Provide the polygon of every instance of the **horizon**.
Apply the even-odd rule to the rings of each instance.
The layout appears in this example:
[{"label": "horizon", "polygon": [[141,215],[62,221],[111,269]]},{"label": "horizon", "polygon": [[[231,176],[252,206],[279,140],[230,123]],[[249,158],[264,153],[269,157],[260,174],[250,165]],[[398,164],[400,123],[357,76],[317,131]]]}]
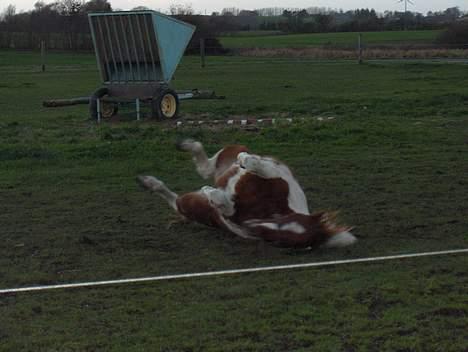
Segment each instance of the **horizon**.
[{"label": "horizon", "polygon": [[[227,3],[224,5],[220,6],[218,1],[212,0],[184,1],[173,1],[167,0],[163,1],[151,0],[115,0],[113,1],[108,1],[111,5],[113,10],[130,10],[139,6],[144,6],[150,9],[162,12],[168,12],[171,5],[178,5],[191,6],[195,14],[208,15],[214,12],[220,12],[225,8],[236,8],[242,10],[253,10],[265,8],[294,8],[305,9],[311,7],[325,8],[338,11],[341,10],[346,11],[360,9],[373,9],[382,15],[385,11],[404,11],[404,3],[397,0],[383,0],[376,4],[368,0],[317,0],[313,2],[300,0],[296,1],[286,0],[281,1],[275,0],[252,0],[248,1],[242,0],[238,1],[234,4]],[[468,1],[456,0],[412,0],[413,5],[408,2],[408,11],[418,13],[425,15],[429,12],[443,11],[448,8],[457,7],[463,12],[468,12]],[[15,6],[17,13],[31,11],[38,0],[13,0],[9,2],[5,1],[4,7],[0,9],[1,12],[10,4]],[[43,1],[48,4],[54,1]]]},{"label": "horizon", "polygon": [[[108,1],[111,5],[113,10],[130,10],[139,6],[143,6],[164,13],[168,13],[171,5],[176,5],[191,6],[195,14],[200,15],[210,15],[214,12],[220,12],[226,8],[234,8],[242,10],[256,10],[266,8],[277,8],[306,9],[311,7],[324,8],[337,11],[341,10],[346,11],[361,9],[374,9],[377,13],[382,14],[386,11],[404,11],[404,0],[384,0],[379,2],[377,6],[368,6],[376,4],[368,0],[317,0],[312,3],[308,1],[300,0],[296,1],[286,0],[281,1],[275,0],[252,0],[248,1],[242,0],[238,1],[234,4],[223,2],[225,5],[220,6],[218,1],[212,0],[178,1],[136,0],[118,0]],[[429,12],[434,12],[443,11],[448,8],[457,7],[463,12],[468,12],[468,1],[456,0],[428,0],[424,1],[420,0],[411,0],[412,4],[408,2],[408,11],[425,15]],[[5,3],[4,7],[0,9],[1,12],[10,4],[15,6],[17,13],[30,11],[34,9],[34,4],[39,0],[13,0]],[[43,1],[48,4],[55,1]]]}]

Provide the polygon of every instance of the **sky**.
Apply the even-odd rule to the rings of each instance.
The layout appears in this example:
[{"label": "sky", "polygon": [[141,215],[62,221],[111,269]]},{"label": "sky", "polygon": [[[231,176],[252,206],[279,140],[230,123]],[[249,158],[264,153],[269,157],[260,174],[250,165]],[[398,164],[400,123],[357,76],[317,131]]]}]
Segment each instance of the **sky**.
[{"label": "sky", "polygon": [[[172,4],[190,4],[197,13],[205,14],[211,14],[214,10],[219,12],[224,8],[235,7],[241,9],[252,9],[268,7],[289,7],[296,8],[319,7],[324,7],[336,9],[350,10],[360,8],[373,8],[377,11],[382,13],[386,10],[395,11],[400,11],[404,10],[404,4],[398,2],[398,0],[293,0],[232,0],[225,1],[221,0],[133,0],[109,0],[114,9],[128,10],[138,6],[146,6],[148,8],[166,12]],[[412,0],[414,5],[408,4],[408,10],[425,14],[429,11],[437,11],[444,10],[449,7],[454,7],[458,6],[462,11],[468,12],[468,0]],[[38,0],[0,0],[0,12],[10,4],[15,5],[18,12],[23,11],[32,10],[34,3]],[[52,0],[45,0],[46,3],[53,2]]]}]

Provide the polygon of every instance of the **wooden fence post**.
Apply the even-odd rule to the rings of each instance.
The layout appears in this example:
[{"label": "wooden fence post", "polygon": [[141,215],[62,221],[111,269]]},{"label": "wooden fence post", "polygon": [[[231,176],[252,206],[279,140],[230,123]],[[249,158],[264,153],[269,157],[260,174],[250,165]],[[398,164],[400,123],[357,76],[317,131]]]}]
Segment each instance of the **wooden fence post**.
[{"label": "wooden fence post", "polygon": [[46,69],[45,60],[46,51],[45,46],[45,41],[43,40],[41,40],[41,68],[42,72],[45,72]]},{"label": "wooden fence post", "polygon": [[362,64],[363,60],[362,59],[362,35],[360,32],[358,35],[358,64]]}]

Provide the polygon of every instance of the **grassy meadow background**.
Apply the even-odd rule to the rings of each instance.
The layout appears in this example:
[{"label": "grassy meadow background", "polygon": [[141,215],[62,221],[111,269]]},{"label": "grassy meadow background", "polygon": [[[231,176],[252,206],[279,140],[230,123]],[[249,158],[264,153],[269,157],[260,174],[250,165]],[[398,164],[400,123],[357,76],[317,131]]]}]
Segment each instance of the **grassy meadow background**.
[{"label": "grassy meadow background", "polygon": [[[327,45],[332,46],[356,47],[359,33],[353,32],[321,33],[293,34],[284,35],[282,34],[276,34],[266,35],[260,31],[253,31],[250,36],[242,32],[226,36],[220,37],[221,44],[227,48],[296,48],[315,47]],[[422,30],[418,31],[405,31],[367,32],[362,34],[363,43],[371,45],[413,45],[432,44],[442,32],[438,30]]]},{"label": "grassy meadow background", "polygon": [[[209,119],[257,117],[298,117],[306,119],[289,126],[260,127],[249,130],[205,127],[176,129],[170,124],[145,120],[138,124],[130,112],[117,121],[98,124],[88,120],[86,105],[53,110],[41,107],[44,99],[86,96],[100,84],[93,54],[49,53],[46,73],[41,73],[39,53],[0,51],[0,288],[157,275],[466,248],[468,244],[468,102],[468,65],[421,62],[355,64],[351,61],[333,61],[227,57],[209,57],[204,70],[196,57],[184,57],[173,83],[176,88],[211,88],[228,99],[216,101],[182,102],[182,119]],[[460,255],[324,268],[100,288],[10,295],[0,295],[0,351],[396,351],[465,351],[468,316],[466,255]],[[304,189],[312,209],[339,209],[341,222],[354,226],[359,242],[353,247],[335,250],[299,251],[271,248],[261,252],[255,244],[203,226],[181,223],[162,200],[140,190],[134,180],[137,174],[155,174],[177,193],[194,190],[205,184],[195,173],[189,156],[174,149],[175,141],[187,137],[200,139],[211,154],[228,143],[243,143],[255,152],[275,155],[290,165]]]},{"label": "grassy meadow background", "polygon": [[363,60],[404,59],[420,60],[435,59],[447,59],[468,60],[468,47],[453,45],[441,44],[439,40],[442,30],[421,30],[419,31],[395,31],[358,33],[352,32],[287,34],[269,31],[235,32],[219,37],[220,43],[233,54],[246,57],[295,58],[336,60],[340,59],[357,60],[359,36],[361,34],[361,56]]}]

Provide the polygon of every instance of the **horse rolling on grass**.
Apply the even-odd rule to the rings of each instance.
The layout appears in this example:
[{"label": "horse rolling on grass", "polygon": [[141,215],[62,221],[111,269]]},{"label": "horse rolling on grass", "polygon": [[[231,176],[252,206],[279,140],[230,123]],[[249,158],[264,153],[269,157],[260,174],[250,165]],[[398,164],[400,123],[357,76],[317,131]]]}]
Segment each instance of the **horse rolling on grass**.
[{"label": "horse rolling on grass", "polygon": [[343,247],[353,244],[356,240],[348,227],[340,226],[335,223],[335,213],[324,212],[310,213],[304,192],[288,167],[274,158],[251,154],[244,145],[229,145],[219,151],[209,159],[200,141],[186,140],[177,145],[179,149],[191,153],[198,173],[205,179],[214,178],[214,187],[208,186],[202,187],[199,191],[178,195],[170,190],[162,181],[152,176],[138,176],[136,181],[146,189],[161,196],[177,212],[186,218],[207,225],[226,230],[245,239],[265,241],[277,246],[299,248],[336,247]]}]

